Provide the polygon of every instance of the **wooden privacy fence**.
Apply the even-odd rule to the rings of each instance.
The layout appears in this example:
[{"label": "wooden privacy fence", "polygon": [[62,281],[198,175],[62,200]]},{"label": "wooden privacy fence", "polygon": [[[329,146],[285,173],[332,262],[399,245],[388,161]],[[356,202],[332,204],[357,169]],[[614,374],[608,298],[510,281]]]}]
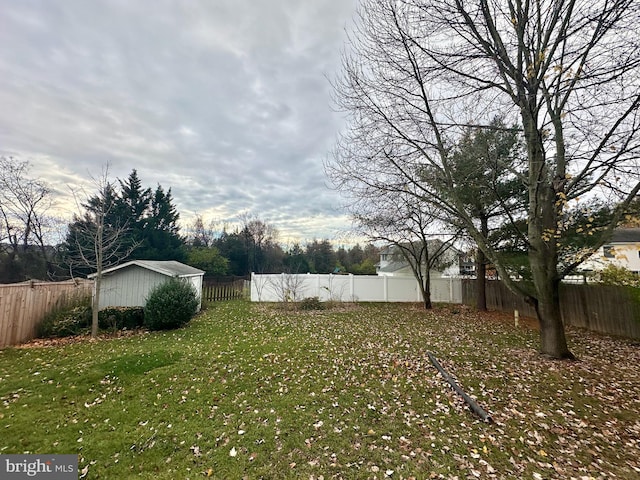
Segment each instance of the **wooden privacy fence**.
[{"label": "wooden privacy fence", "polygon": [[81,280],[71,280],[62,282],[28,282],[17,284],[0,285],[0,348],[19,344],[35,338],[39,324],[52,309],[66,306],[92,293],[93,281]]},{"label": "wooden privacy fence", "polygon": [[[566,284],[562,283],[560,289],[561,314],[564,324],[583,328],[602,333],[640,339],[640,290],[627,287],[622,287],[586,284]],[[536,317],[535,309],[523,299],[509,291],[501,281],[487,281],[486,295],[488,308],[503,311],[509,311],[518,310],[522,316]],[[463,303],[470,305],[475,304],[475,280],[464,279],[462,283]]]},{"label": "wooden privacy fence", "polygon": [[202,294],[202,300],[208,302],[228,300],[239,299],[246,298],[249,287],[249,281],[244,277],[206,277],[203,279]]}]

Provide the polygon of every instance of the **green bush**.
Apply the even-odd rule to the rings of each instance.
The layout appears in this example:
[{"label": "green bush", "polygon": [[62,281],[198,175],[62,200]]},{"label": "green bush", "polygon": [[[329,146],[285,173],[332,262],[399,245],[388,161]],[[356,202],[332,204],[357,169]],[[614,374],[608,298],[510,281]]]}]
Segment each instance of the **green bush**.
[{"label": "green bush", "polygon": [[130,330],[142,327],[144,324],[144,307],[107,307],[100,311],[98,315],[99,328],[106,330],[121,330],[126,329]]},{"label": "green bush", "polygon": [[307,297],[300,302],[299,307],[302,310],[323,310],[326,306],[320,301],[319,297]]},{"label": "green bush", "polygon": [[55,308],[46,315],[38,327],[38,338],[48,338],[63,337],[84,334],[89,332],[91,321],[91,297],[88,296],[69,305],[61,306]]},{"label": "green bush", "polygon": [[177,279],[172,279],[155,288],[148,297],[144,311],[144,325],[151,330],[161,330],[178,328],[188,323],[197,311],[199,303],[198,295],[193,285],[188,282]]},{"label": "green bush", "polygon": [[601,283],[607,285],[632,287],[639,288],[640,286],[640,277],[635,273],[624,267],[612,264],[610,264],[596,275],[596,279]]}]

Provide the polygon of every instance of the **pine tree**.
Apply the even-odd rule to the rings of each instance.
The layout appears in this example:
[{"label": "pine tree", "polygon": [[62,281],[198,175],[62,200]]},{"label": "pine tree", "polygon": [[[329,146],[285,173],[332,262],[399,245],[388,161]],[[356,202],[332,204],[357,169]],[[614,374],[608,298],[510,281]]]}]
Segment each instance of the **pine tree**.
[{"label": "pine tree", "polygon": [[116,212],[124,218],[126,218],[132,232],[141,237],[143,232],[149,211],[151,199],[151,188],[143,189],[142,183],[138,176],[137,172],[134,168],[126,181],[118,180],[121,189]]},{"label": "pine tree", "polygon": [[179,214],[174,204],[170,188],[166,193],[159,184],[151,196],[149,206],[149,212],[145,219],[143,234],[143,243],[136,253],[136,258],[143,258],[149,260],[169,260],[186,261],[186,252],[184,246],[184,239],[179,235],[180,228],[178,224]]}]

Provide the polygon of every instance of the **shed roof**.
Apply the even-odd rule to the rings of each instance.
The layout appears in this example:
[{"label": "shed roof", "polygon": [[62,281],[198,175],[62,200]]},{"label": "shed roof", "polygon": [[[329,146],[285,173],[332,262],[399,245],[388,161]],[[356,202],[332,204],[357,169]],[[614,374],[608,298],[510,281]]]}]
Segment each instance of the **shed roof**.
[{"label": "shed roof", "polygon": [[620,228],[615,230],[614,230],[611,242],[614,243],[635,243],[640,242],[640,228]]},{"label": "shed roof", "polygon": [[[111,273],[115,271],[133,266],[137,266],[143,268],[171,277],[187,277],[203,275],[206,272],[177,261],[164,261],[142,260],[133,260],[120,265],[103,270],[103,274]],[[97,275],[95,273],[88,275],[88,278],[92,278]]]}]

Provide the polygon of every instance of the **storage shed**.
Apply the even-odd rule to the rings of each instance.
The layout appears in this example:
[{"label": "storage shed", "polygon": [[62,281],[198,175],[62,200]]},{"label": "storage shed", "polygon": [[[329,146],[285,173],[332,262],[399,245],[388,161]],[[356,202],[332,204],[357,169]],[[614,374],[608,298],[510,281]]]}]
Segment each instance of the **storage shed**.
[{"label": "storage shed", "polygon": [[[100,309],[111,306],[130,307],[145,306],[147,298],[155,287],[165,282],[170,278],[181,278],[191,283],[195,288],[200,300],[198,311],[201,307],[203,271],[176,261],[165,261],[133,260],[120,265],[103,270],[100,293]],[[95,273],[88,276],[88,278],[96,278]]]}]

